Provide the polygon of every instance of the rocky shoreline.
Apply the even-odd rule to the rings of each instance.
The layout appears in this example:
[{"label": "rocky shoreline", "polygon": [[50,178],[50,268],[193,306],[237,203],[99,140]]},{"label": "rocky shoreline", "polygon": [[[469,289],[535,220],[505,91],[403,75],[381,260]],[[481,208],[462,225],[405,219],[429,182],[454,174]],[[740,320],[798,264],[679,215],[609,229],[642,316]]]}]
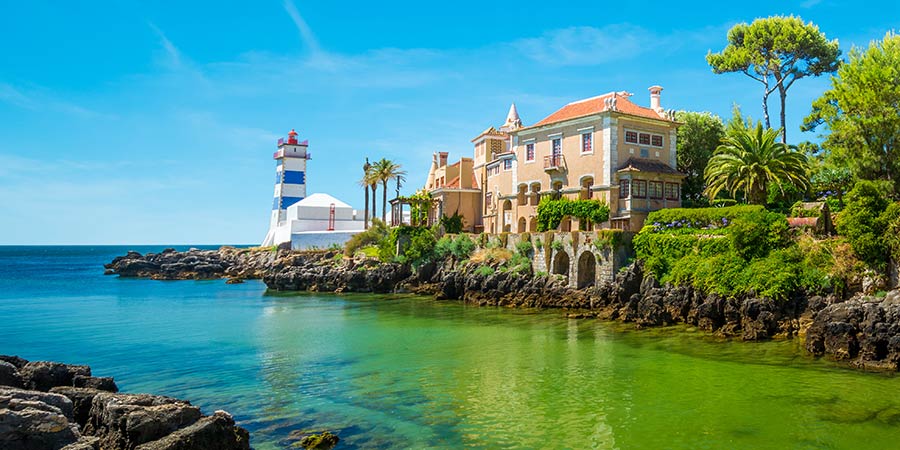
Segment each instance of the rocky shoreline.
[{"label": "rocky shoreline", "polygon": [[112,377],[93,377],[89,366],[40,361],[31,362],[15,356],[0,356],[0,448],[9,450],[249,450],[249,432],[235,424],[233,417],[225,411],[216,411],[210,415],[203,415],[200,409],[187,401],[158,395],[120,393]]},{"label": "rocky shoreline", "polygon": [[414,269],[408,265],[381,262],[371,258],[346,258],[334,251],[302,252],[236,249],[224,247],[220,250],[179,252],[171,250],[145,256],[132,252],[107,265],[107,273],[161,279],[235,278],[262,279],[269,289],[280,291],[359,292],[383,293],[408,292],[433,296],[440,300],[458,300],[472,305],[563,309],[570,318],[594,318],[627,322],[643,327],[688,324],[717,335],[751,341],[772,338],[799,337],[805,339],[805,348],[815,356],[827,356],[860,369],[896,371],[900,368],[900,291],[893,291],[883,298],[857,296],[847,300],[833,295],[826,297],[798,295],[779,301],[762,297],[730,298],[700,292],[689,286],[662,286],[650,275],[644,274],[640,264],[633,264],[617,274],[614,281],[583,289],[573,289],[557,276],[511,272],[495,262],[489,270],[478,270],[486,264],[448,259],[439,264],[429,263]]}]

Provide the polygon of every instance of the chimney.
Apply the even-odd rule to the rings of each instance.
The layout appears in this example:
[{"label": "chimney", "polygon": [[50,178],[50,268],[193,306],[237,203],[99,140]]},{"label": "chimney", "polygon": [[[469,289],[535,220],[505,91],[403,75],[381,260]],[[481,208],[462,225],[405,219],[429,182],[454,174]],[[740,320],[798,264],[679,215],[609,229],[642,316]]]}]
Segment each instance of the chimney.
[{"label": "chimney", "polygon": [[662,110],[660,103],[660,95],[663,88],[660,86],[656,85],[652,86],[648,89],[650,92],[650,108],[657,112],[661,112]]},{"label": "chimney", "polygon": [[439,152],[439,163],[438,167],[443,167],[447,165],[448,152]]}]

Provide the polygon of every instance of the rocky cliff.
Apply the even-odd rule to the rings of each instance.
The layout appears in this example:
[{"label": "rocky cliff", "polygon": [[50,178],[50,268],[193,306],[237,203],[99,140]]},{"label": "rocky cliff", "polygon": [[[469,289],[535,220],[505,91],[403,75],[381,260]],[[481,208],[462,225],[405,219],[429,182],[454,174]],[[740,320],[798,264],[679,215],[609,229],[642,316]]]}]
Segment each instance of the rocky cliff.
[{"label": "rocky cliff", "polygon": [[18,357],[0,355],[0,449],[12,450],[249,450],[249,433],[236,425],[234,419],[227,412],[217,411],[210,415],[203,415],[199,408],[184,400],[145,394],[121,394],[112,378],[92,376],[90,367],[49,362],[30,362]]},{"label": "rocky cliff", "polygon": [[130,253],[107,266],[109,272],[122,275],[169,279],[230,277],[261,278],[271,290],[286,291],[357,292],[411,292],[478,305],[564,309],[569,317],[625,321],[643,327],[660,326],[683,323],[723,336],[751,340],[796,336],[805,337],[806,347],[813,355],[826,355],[861,368],[885,370],[900,370],[900,291],[891,292],[885,299],[857,297],[846,301],[836,296],[808,297],[800,293],[783,301],[754,296],[735,298],[700,292],[689,286],[662,286],[650,275],[645,275],[640,264],[633,264],[616,274],[613,281],[582,289],[571,288],[563,277],[512,271],[500,264],[475,263],[450,259],[413,268],[408,265],[381,262],[371,258],[343,258],[339,252],[303,252],[223,249],[216,251],[166,252],[144,255]]}]

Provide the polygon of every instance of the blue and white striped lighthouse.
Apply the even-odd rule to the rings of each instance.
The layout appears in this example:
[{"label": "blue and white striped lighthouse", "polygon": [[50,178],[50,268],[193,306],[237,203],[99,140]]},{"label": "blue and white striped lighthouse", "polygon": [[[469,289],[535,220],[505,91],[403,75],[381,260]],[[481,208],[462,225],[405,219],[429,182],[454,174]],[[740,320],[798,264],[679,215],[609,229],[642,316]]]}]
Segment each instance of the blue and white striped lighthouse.
[{"label": "blue and white striped lighthouse", "polygon": [[276,240],[275,234],[280,224],[286,220],[286,211],[288,207],[306,198],[306,178],[307,160],[311,159],[308,150],[308,141],[298,141],[298,133],[292,129],[288,134],[287,139],[282,138],[278,140],[278,148],[273,157],[276,161],[276,171],[274,196],[269,231],[263,243],[264,246],[274,245]]}]

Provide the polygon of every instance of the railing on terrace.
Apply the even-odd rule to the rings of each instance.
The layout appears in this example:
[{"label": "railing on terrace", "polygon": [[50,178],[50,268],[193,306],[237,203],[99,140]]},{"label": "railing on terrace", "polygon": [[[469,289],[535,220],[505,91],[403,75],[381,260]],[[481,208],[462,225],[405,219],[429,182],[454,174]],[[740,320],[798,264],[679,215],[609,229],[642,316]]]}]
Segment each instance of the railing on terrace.
[{"label": "railing on terrace", "polygon": [[292,152],[286,152],[285,149],[281,149],[273,153],[273,159],[276,159],[284,157],[295,158],[303,158],[311,161],[311,153],[307,151],[304,155],[297,154]]},{"label": "railing on terrace", "polygon": [[554,170],[561,169],[565,167],[565,160],[563,155],[549,155],[544,157],[544,170]]}]

